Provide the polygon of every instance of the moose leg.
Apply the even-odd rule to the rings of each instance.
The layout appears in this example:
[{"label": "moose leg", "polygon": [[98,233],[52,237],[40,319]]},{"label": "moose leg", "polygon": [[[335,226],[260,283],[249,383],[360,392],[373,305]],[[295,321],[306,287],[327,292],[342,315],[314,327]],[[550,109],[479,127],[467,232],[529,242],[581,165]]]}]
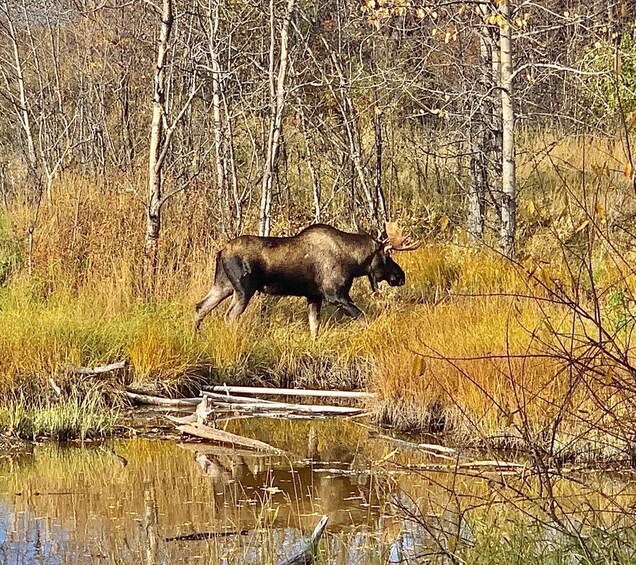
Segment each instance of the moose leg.
[{"label": "moose leg", "polygon": [[209,293],[195,306],[195,331],[199,331],[200,326],[204,318],[215,308],[232,294],[233,290],[230,283],[228,286],[213,286]]},{"label": "moose leg", "polygon": [[233,290],[232,284],[226,274],[221,261],[220,252],[217,256],[214,283],[211,289],[205,297],[195,305],[195,331],[198,331],[203,320],[209,313],[232,294]]},{"label": "moose leg", "polygon": [[308,310],[309,324],[311,336],[315,339],[317,337],[320,324],[320,312],[321,308],[322,300],[321,298],[308,298]]},{"label": "moose leg", "polygon": [[247,307],[254,293],[254,292],[239,291],[235,290],[233,295],[232,302],[225,316],[226,322],[235,322],[243,313]]},{"label": "moose leg", "polygon": [[340,292],[329,295],[326,297],[329,303],[339,306],[345,313],[354,318],[358,318],[364,315],[363,311],[358,308],[353,302],[347,292]]},{"label": "moose leg", "polygon": [[378,284],[375,277],[371,273],[370,275],[369,273],[368,278],[371,288],[372,293],[374,293],[378,292]]}]

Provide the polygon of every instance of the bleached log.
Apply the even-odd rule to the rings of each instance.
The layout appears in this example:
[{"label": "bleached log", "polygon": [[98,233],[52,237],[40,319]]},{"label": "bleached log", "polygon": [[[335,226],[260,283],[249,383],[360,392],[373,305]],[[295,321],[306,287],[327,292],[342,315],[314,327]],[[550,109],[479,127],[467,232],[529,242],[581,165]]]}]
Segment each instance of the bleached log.
[{"label": "bleached log", "polygon": [[263,395],[290,396],[303,396],[324,397],[337,398],[360,399],[369,399],[376,398],[377,394],[361,391],[344,391],[330,390],[298,389],[263,387],[232,386],[224,385],[216,385],[218,386],[202,387],[206,390],[218,393],[256,394]]},{"label": "bleached log", "polygon": [[262,399],[256,399],[252,397],[237,396],[223,393],[212,392],[207,390],[203,390],[201,394],[206,397],[214,399],[223,400],[230,402],[245,403],[252,403],[256,401],[264,403],[273,403],[273,401]]},{"label": "bleached log", "polygon": [[397,438],[384,434],[380,433],[373,427],[363,423],[358,422],[359,425],[370,430],[369,437],[370,439],[374,439],[388,441],[395,444],[404,446],[405,448],[437,452],[443,454],[454,456],[457,454],[457,449],[436,444],[423,443],[419,443]]},{"label": "bleached log", "polygon": [[95,376],[119,370],[126,368],[129,362],[125,360],[118,362],[94,367],[90,367],[67,365],[64,367],[67,372],[78,375]]},{"label": "bleached log", "polygon": [[484,461],[471,461],[459,464],[458,467],[463,468],[469,468],[477,469],[484,468],[494,468],[501,469],[499,468],[514,469],[524,469],[528,466],[520,463],[506,461],[490,460],[486,460]]},{"label": "bleached log", "polygon": [[207,399],[208,403],[208,410],[212,410],[211,405],[230,410],[245,411],[285,410],[291,412],[313,414],[321,414],[356,415],[362,413],[362,409],[343,406],[313,405],[284,403],[282,402],[262,401],[258,399],[253,399],[250,403],[249,399],[243,400],[239,402],[223,402],[222,400],[209,397],[207,392],[203,392]]},{"label": "bleached log", "polygon": [[249,530],[244,529],[239,531],[215,532],[198,532],[190,534],[186,534],[165,538],[165,542],[180,541],[195,541],[234,536],[245,535],[249,535]]},{"label": "bleached log", "polygon": [[182,417],[177,417],[169,415],[164,416],[172,422],[176,424],[189,424],[197,421],[197,417],[194,413],[190,414],[190,415]]},{"label": "bleached log", "polygon": [[264,442],[241,436],[225,431],[213,428],[197,422],[180,425],[176,427],[181,432],[199,437],[211,441],[239,446],[260,451],[266,451],[280,455],[287,453],[282,450],[280,450]]},{"label": "bleached log", "polygon": [[219,445],[214,445],[198,443],[181,443],[177,445],[183,449],[197,454],[201,453],[203,454],[217,456],[225,456],[233,458],[242,457],[258,458],[271,457],[271,453],[246,449],[237,447],[230,447]]},{"label": "bleached log", "polygon": [[181,406],[193,406],[197,405],[201,402],[201,398],[187,398],[173,399],[148,395],[131,391],[125,391],[125,395],[132,400],[138,403],[159,406],[172,406],[176,407]]}]

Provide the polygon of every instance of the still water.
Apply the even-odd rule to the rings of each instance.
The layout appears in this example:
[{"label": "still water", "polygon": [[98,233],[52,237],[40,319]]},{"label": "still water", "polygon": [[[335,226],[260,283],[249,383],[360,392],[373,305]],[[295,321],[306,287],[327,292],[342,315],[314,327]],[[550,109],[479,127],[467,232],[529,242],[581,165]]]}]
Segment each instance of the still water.
[{"label": "still water", "polygon": [[[325,554],[331,563],[360,564],[378,562],[391,552],[391,546],[404,528],[392,509],[396,474],[375,473],[374,464],[396,447],[369,437],[368,429],[350,422],[318,421],[249,420],[229,423],[228,430],[267,441],[294,454],[294,460],[188,442],[177,436],[166,439],[128,439],[99,444],[60,446],[45,444],[34,447],[33,452],[0,459],[0,562],[13,564],[54,563],[275,563],[295,548],[324,514],[329,516],[328,534],[324,537]],[[169,540],[193,533],[205,538],[209,531],[228,535],[196,540]]]},{"label": "still water", "polygon": [[[267,442],[293,454],[293,458],[268,456],[202,444],[172,434],[154,438],[121,439],[99,444],[60,446],[49,444],[35,446],[32,452],[0,457],[0,564],[126,563],[141,564],[177,563],[270,564],[290,555],[326,513],[330,520],[321,545],[323,563],[338,565],[364,565],[378,563],[428,563],[433,555],[437,562],[453,562],[449,555],[459,548],[474,548],[476,557],[482,555],[474,524],[482,524],[482,540],[500,533],[489,521],[467,520],[467,508],[499,508],[506,495],[487,472],[477,475],[443,471],[414,471],[413,466],[441,462],[398,448],[394,442],[375,437],[368,427],[341,420],[317,422],[254,419],[228,422],[227,430]],[[583,488],[578,479],[575,487],[559,486],[562,508],[573,516],[583,516],[592,508],[608,508],[608,496],[625,506],[636,501],[630,481],[604,479],[597,484]],[[549,536],[551,545],[561,534],[551,526],[542,527],[539,537]],[[501,525],[511,521],[507,512],[498,512]],[[537,513],[542,507],[532,498]]]}]

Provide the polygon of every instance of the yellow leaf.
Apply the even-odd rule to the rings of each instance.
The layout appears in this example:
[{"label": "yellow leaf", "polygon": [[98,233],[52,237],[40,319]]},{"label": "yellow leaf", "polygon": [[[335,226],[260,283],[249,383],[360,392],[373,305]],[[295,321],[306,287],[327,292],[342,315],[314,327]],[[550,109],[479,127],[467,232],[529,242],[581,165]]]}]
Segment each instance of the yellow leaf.
[{"label": "yellow leaf", "polygon": [[542,267],[538,269],[537,270],[535,274],[537,278],[545,287],[550,288],[552,287],[552,281],[546,269]]},{"label": "yellow leaf", "polygon": [[425,360],[420,356],[418,355],[414,357],[412,366],[411,371],[411,377],[419,377],[425,373]]},{"label": "yellow leaf", "polygon": [[590,224],[590,219],[586,220],[575,230],[575,233],[578,233],[586,229]]},{"label": "yellow leaf", "polygon": [[536,206],[534,202],[535,201],[530,200],[527,205],[527,208],[529,215],[534,216],[536,212]]},{"label": "yellow leaf", "polygon": [[626,162],[623,172],[626,177],[631,177],[633,172],[633,167],[630,161]]},{"label": "yellow leaf", "polygon": [[396,454],[398,453],[398,449],[396,449],[394,450],[383,457],[380,461],[380,462],[384,462],[391,458]]},{"label": "yellow leaf", "polygon": [[597,199],[595,209],[598,217],[601,222],[605,222],[607,217],[605,209],[601,201]]},{"label": "yellow leaf", "polygon": [[446,214],[444,214],[440,219],[439,224],[440,232],[444,232],[447,228],[450,222],[450,220]]}]

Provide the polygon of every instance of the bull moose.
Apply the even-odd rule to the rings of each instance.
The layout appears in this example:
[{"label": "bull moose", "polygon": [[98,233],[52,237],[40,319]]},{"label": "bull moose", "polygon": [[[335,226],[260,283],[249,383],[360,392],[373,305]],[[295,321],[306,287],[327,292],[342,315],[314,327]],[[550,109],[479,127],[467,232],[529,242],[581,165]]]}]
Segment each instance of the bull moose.
[{"label": "bull moose", "polygon": [[226,314],[226,321],[235,321],[241,316],[255,292],[273,295],[306,297],[308,304],[309,324],[312,337],[316,337],[320,323],[320,309],[323,301],[336,305],[353,318],[359,318],[363,313],[354,303],[349,294],[354,278],[367,276],[374,293],[380,281],[387,281],[390,286],[402,286],[405,282],[405,273],[390,255],[394,251],[408,251],[416,249],[421,244],[412,242],[395,222],[386,222],[384,238],[375,238],[367,234],[348,233],[325,224],[314,224],[292,237],[264,237],[243,235],[229,241],[217,254],[213,287],[195,307],[195,328],[197,332],[204,318],[223,301],[232,295],[232,302]]}]

